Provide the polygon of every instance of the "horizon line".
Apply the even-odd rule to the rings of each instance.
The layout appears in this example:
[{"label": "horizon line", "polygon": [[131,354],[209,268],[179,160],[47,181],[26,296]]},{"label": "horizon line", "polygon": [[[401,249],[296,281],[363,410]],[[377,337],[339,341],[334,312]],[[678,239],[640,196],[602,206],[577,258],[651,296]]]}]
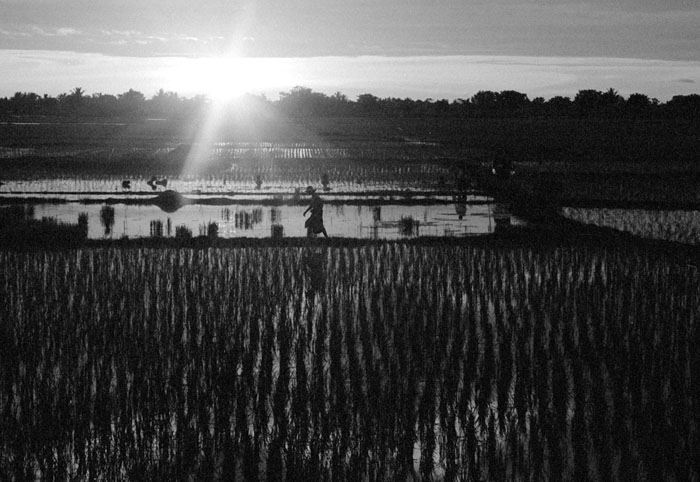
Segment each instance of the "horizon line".
[{"label": "horizon line", "polygon": [[[58,95],[81,85],[93,92],[126,92],[130,87],[152,97],[159,89],[181,93],[186,96],[208,95],[214,87],[224,90],[228,80],[237,81],[239,76],[249,75],[251,70],[261,69],[260,73],[237,86],[240,91],[273,98],[295,86],[305,86],[322,93],[345,92],[351,97],[371,92],[381,98],[448,99],[468,98],[479,90],[526,92],[534,97],[570,96],[584,89],[603,90],[613,88],[623,94],[640,93],[665,101],[676,95],[686,95],[700,91],[700,61],[625,58],[621,57],[574,57],[503,55],[424,55],[382,56],[378,55],[283,57],[169,56],[119,56],[101,53],[82,53],[66,50],[40,50],[0,49],[0,66],[5,74],[0,81],[0,91],[9,95],[19,92],[44,92],[50,95]],[[217,80],[217,85],[210,85],[218,64],[233,63],[239,68],[224,72],[230,79]]]}]

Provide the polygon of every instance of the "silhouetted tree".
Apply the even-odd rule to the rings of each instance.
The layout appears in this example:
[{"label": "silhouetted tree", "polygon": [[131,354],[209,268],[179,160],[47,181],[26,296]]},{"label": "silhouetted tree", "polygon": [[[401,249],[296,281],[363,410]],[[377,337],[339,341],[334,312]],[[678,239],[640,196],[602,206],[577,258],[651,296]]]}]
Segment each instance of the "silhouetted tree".
[{"label": "silhouetted tree", "polygon": [[603,104],[602,92],[590,89],[580,90],[576,95],[573,102],[579,114],[583,116],[589,116],[600,111]]},{"label": "silhouetted tree", "polygon": [[474,106],[480,110],[488,110],[495,109],[497,102],[497,93],[490,91],[479,91],[471,98],[471,102]]},{"label": "silhouetted tree", "polygon": [[140,92],[130,89],[129,91],[118,95],[118,105],[121,114],[131,116],[138,116],[143,114],[145,109],[145,96]]},{"label": "silhouetted tree", "polygon": [[573,104],[570,98],[561,96],[555,96],[547,101],[546,104],[549,115],[561,116],[570,115],[572,112],[572,108]]},{"label": "silhouetted tree", "polygon": [[666,112],[671,116],[677,118],[684,118],[697,121],[700,120],[700,95],[696,94],[684,95],[686,96],[681,95],[675,96],[668,102],[666,104]]},{"label": "silhouetted tree", "polygon": [[575,97],[574,103],[580,116],[586,117],[593,116],[600,116],[611,117],[618,113],[625,100],[612,88],[605,92],[594,90],[580,90]]},{"label": "silhouetted tree", "polygon": [[119,105],[117,97],[113,95],[99,93],[95,93],[88,98],[89,110],[92,115],[99,117],[111,117],[119,115]]},{"label": "silhouetted tree", "polygon": [[332,109],[331,108],[333,101],[324,94],[312,91],[309,87],[296,86],[289,93],[281,92],[277,105],[281,110],[289,115],[302,117],[318,115],[328,115]]},{"label": "silhouetted tree", "polygon": [[[538,97],[530,101],[526,94],[511,90],[497,92],[480,90],[469,99],[460,98],[450,102],[445,99],[380,98],[370,93],[360,94],[354,102],[339,91],[330,96],[298,85],[289,92],[281,92],[278,100],[272,102],[263,97],[247,96],[244,107],[248,111],[273,108],[286,115],[307,117],[330,116],[342,117],[355,115],[388,117],[453,116],[464,118],[484,116],[509,117],[527,115],[564,117],[641,118],[672,118],[698,120],[700,99],[698,94],[676,96],[664,105],[642,93],[634,93],[626,100],[612,87],[604,92],[591,89],[578,91],[573,101],[569,97],[555,96],[548,100]],[[18,91],[11,98],[0,98],[0,114],[19,115],[50,115],[108,117],[142,117],[146,115],[168,118],[191,118],[203,115],[211,101],[205,96],[187,98],[179,97],[177,93],[160,90],[148,101],[142,93],[132,89],[117,96],[99,93],[88,96],[80,86],[54,97]]]},{"label": "silhouetted tree", "polygon": [[157,117],[170,118],[177,117],[181,109],[181,100],[176,92],[166,92],[162,89],[158,89],[160,90],[147,102],[147,106],[149,114]]},{"label": "silhouetted tree", "polygon": [[16,92],[9,102],[9,109],[12,113],[19,114],[35,114],[40,113],[40,98],[37,94],[33,93]]},{"label": "silhouetted tree", "polygon": [[499,111],[504,111],[512,113],[528,106],[529,102],[527,95],[516,91],[506,90],[496,94],[496,106]]},{"label": "silhouetted tree", "polygon": [[630,95],[625,104],[626,110],[629,116],[634,117],[645,116],[649,115],[650,111],[652,107],[652,102],[648,96],[644,94],[638,93],[634,93]]},{"label": "silhouetted tree", "polygon": [[369,93],[365,93],[358,96],[356,105],[359,113],[363,115],[375,115],[379,114],[380,110],[379,98]]}]

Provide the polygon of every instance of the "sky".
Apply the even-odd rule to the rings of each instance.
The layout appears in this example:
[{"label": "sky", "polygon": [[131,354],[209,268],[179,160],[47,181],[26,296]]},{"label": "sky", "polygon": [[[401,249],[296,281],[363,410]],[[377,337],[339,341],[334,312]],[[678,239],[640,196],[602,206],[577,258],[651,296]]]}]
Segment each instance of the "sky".
[{"label": "sky", "polygon": [[328,94],[339,91],[351,97],[367,92],[384,97],[443,98],[468,98],[479,90],[517,90],[534,96],[574,95],[580,88],[615,89],[625,96],[638,91],[665,101],[675,95],[699,92],[700,79],[700,2],[696,0],[381,0],[264,0],[256,1],[216,0],[0,0],[0,97],[22,90],[55,95],[79,86],[88,93],[120,93],[132,87],[149,96],[162,88],[190,96],[197,94],[224,97],[246,91],[272,97],[299,84]]}]

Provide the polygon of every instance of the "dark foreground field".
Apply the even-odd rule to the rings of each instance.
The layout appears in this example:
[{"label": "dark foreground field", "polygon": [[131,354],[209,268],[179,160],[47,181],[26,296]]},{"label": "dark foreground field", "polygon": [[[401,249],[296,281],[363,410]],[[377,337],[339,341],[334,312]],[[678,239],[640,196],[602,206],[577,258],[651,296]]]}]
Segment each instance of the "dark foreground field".
[{"label": "dark foreground field", "polygon": [[566,247],[411,246],[394,244],[350,248],[314,247],[206,249],[92,249],[50,252],[0,252],[0,357],[0,478],[8,480],[345,480],[697,480],[700,475],[700,357],[695,348],[700,341],[697,269],[634,248]]}]

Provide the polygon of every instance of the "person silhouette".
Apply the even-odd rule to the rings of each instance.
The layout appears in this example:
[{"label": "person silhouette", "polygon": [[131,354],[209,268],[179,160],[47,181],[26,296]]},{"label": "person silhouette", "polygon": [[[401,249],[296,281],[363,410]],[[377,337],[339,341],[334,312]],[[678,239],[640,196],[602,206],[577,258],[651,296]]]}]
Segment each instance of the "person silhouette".
[{"label": "person silhouette", "polygon": [[466,214],[467,208],[467,198],[466,194],[460,194],[453,197],[455,204],[455,211],[458,216],[459,220],[462,220]]},{"label": "person silhouette", "polygon": [[320,232],[327,238],[329,237],[323,223],[323,202],[313,187],[309,186],[306,190],[306,194],[311,194],[310,206],[304,211],[304,216],[309,212],[311,213],[309,217],[305,222],[305,226],[307,230],[307,237],[313,237]]}]

